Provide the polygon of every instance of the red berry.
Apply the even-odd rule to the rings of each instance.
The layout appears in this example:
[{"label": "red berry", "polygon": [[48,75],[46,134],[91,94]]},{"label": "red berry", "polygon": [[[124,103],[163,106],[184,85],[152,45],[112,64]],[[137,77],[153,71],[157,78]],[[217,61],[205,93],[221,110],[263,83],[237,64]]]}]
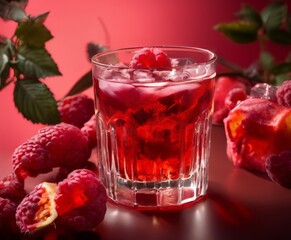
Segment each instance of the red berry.
[{"label": "red berry", "polygon": [[22,179],[26,178],[28,175],[34,177],[41,173],[48,173],[55,167],[61,167],[72,170],[84,167],[89,159],[91,152],[88,145],[88,141],[86,136],[84,136],[80,129],[70,124],[61,123],[53,126],[49,126],[39,130],[37,134],[16,149],[12,157],[14,170],[18,177]]},{"label": "red berry", "polygon": [[92,171],[85,169],[76,170],[69,174],[69,176],[63,181],[58,184],[57,195],[55,200],[57,205],[58,219],[58,224],[65,228],[74,229],[78,231],[86,231],[94,229],[104,218],[106,211],[106,204],[107,198],[105,189],[96,176]]},{"label": "red berry", "polygon": [[[97,226],[104,218],[106,211],[106,204],[107,198],[106,191],[102,184],[98,180],[96,175],[92,171],[85,169],[79,169],[70,173],[67,178],[58,184],[44,182],[37,185],[21,202],[12,215],[16,217],[14,220],[22,233],[31,233],[49,226],[53,223],[59,225],[59,229],[67,229],[75,231],[84,231],[91,230]],[[0,210],[3,208],[0,197]],[[0,220],[2,216],[0,211]]]},{"label": "red berry", "polygon": [[276,92],[276,95],[278,103],[286,107],[291,107],[291,80],[286,80],[288,81],[284,81],[279,87]]},{"label": "red berry", "polygon": [[16,205],[15,203],[8,199],[0,197],[0,237],[2,236],[1,234],[4,233],[8,235],[13,234],[18,232],[18,228],[17,228],[15,219]]},{"label": "red berry", "polygon": [[166,69],[171,68],[171,62],[169,58],[166,53],[159,49],[155,48],[144,48],[138,51],[137,51],[129,65],[132,68],[138,69],[143,68]]},{"label": "red berry", "polygon": [[270,156],[266,161],[266,171],[271,180],[278,183],[283,186],[287,188],[291,188],[291,150],[287,151],[284,151],[279,154],[275,154]]},{"label": "red berry", "polygon": [[0,181],[0,197],[9,199],[14,202],[18,203],[19,202],[25,197],[26,193],[24,189],[24,183],[18,179],[14,173],[12,173],[8,175],[1,180]]},{"label": "red berry", "polygon": [[56,191],[56,184],[44,182],[45,183],[38,184],[22,201],[18,206],[16,210],[16,223],[20,229],[22,233],[27,233],[35,231],[47,226],[54,222],[58,215],[57,216],[55,201],[54,202]]},{"label": "red berry", "polygon": [[62,122],[66,123],[71,124],[80,128],[84,125],[84,123],[88,121],[94,113],[94,100],[83,94],[77,94],[79,95],[75,95],[67,97],[58,103],[58,109],[60,113],[61,119]]},{"label": "red berry", "polygon": [[46,173],[52,171],[52,164],[51,160],[48,155],[46,148],[39,143],[37,136],[31,138],[16,148],[12,156],[12,161],[14,170],[18,178],[23,179],[29,176],[34,177],[42,173]]},{"label": "red berry", "polygon": [[88,146],[88,141],[79,128],[69,124],[62,123],[53,126],[49,126],[39,130],[38,135],[39,140],[40,144],[44,146],[49,154],[53,167],[61,167],[69,169],[75,169],[82,168],[87,162],[89,158],[91,153]]},{"label": "red berry", "polygon": [[85,123],[81,130],[86,137],[87,135],[89,146],[90,150],[91,149],[95,148],[97,144],[96,131],[96,118],[95,114],[94,114],[89,121]]},{"label": "red berry", "polygon": [[225,118],[226,118],[229,112],[229,111],[228,107],[224,104],[226,104],[226,98],[229,92],[234,89],[236,88],[240,88],[246,91],[248,91],[248,90],[250,86],[249,82],[245,79],[237,77],[219,76],[216,80],[216,85],[214,93],[214,109],[212,121],[215,124],[222,124],[224,119]]},{"label": "red berry", "polygon": [[155,59],[156,61],[155,66],[157,69],[170,68],[171,68],[171,62],[169,58],[166,53],[159,49],[155,48],[154,49],[153,51],[155,55]]},{"label": "red berry", "polygon": [[235,88],[231,90],[230,90],[227,95],[225,99],[225,106],[230,110],[232,109],[242,101],[246,99],[247,98],[247,94],[245,90],[246,89],[240,88]]}]

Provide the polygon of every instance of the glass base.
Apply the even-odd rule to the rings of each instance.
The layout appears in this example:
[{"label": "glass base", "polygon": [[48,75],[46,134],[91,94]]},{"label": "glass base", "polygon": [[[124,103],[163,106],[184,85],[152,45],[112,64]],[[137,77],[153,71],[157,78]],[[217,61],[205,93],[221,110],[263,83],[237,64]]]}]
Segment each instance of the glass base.
[{"label": "glass base", "polygon": [[130,207],[137,208],[141,210],[152,210],[159,209],[178,208],[186,204],[194,201],[205,194],[208,186],[208,173],[205,167],[198,170],[188,178],[182,179],[159,182],[151,182],[131,181],[118,177],[114,178],[114,184],[107,188],[108,196],[113,202]]}]

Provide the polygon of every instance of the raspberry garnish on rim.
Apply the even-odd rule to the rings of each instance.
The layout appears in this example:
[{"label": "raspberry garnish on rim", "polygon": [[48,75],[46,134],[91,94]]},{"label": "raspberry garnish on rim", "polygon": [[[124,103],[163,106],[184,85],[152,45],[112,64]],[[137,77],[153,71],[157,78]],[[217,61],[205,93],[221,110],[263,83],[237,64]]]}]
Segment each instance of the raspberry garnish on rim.
[{"label": "raspberry garnish on rim", "polygon": [[167,69],[171,68],[171,63],[170,59],[165,52],[157,48],[151,47],[153,48],[144,48],[138,51],[137,51],[129,65],[132,68],[138,69],[143,68],[165,69]]}]

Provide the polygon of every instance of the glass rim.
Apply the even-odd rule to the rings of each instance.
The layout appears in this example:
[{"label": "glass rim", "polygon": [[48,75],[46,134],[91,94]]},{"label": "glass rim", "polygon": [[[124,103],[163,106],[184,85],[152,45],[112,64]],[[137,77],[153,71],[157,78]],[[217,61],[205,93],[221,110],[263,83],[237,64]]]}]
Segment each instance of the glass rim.
[{"label": "glass rim", "polygon": [[[132,69],[128,66],[115,66],[111,64],[107,63],[103,63],[95,59],[101,58],[108,55],[120,52],[132,51],[137,50],[135,51],[141,50],[144,48],[159,48],[163,50],[163,49],[181,51],[186,51],[195,52],[208,53],[210,57],[209,56],[209,60],[196,62],[192,64],[188,64],[191,66],[192,65],[206,65],[214,63],[217,59],[218,58],[216,54],[210,50],[204,48],[188,46],[170,45],[152,45],[148,46],[141,46],[131,47],[119,48],[98,53],[91,57],[91,63],[102,67],[108,67],[122,69]],[[174,67],[171,69],[176,69],[180,67]]]}]

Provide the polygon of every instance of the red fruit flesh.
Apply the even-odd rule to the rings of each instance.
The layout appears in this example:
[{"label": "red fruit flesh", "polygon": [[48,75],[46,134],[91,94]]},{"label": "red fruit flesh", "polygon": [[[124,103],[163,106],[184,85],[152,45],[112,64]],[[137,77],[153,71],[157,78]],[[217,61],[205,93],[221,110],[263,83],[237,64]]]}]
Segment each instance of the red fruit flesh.
[{"label": "red fruit flesh", "polygon": [[266,161],[269,156],[273,154],[278,154],[285,150],[291,149],[291,110],[271,101],[264,99],[254,99],[247,99],[232,110],[224,121],[227,140],[227,153],[229,157],[233,162],[235,166],[243,167],[252,170],[264,172],[266,171]]},{"label": "red fruit flesh", "polygon": [[55,200],[57,205],[57,210],[59,215],[58,220],[58,224],[65,228],[74,229],[78,231],[85,231],[94,229],[104,218],[106,210],[106,199],[107,201],[106,191],[103,185],[99,181],[96,176],[92,171],[85,169],[80,170],[76,170],[69,174],[68,178],[58,184],[57,196]]},{"label": "red fruit flesh", "polygon": [[56,192],[56,184],[44,182],[36,186],[22,201],[18,206],[16,210],[16,223],[22,232],[25,233],[33,232],[49,225],[57,218],[56,205],[54,200]]}]

